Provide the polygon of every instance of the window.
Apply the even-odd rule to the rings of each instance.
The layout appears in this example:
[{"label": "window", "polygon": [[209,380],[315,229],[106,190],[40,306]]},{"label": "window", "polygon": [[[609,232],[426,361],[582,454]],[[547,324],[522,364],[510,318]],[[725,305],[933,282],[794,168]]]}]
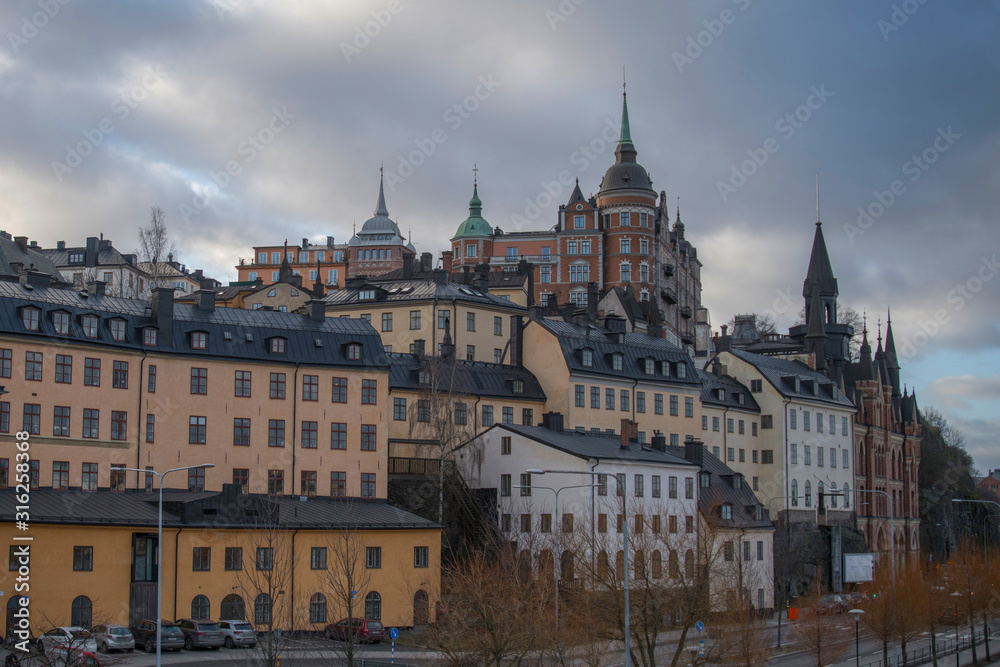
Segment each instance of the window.
[{"label": "window", "polygon": [[817,433],[824,433],[824,417],[822,413],[816,412],[816,429]]},{"label": "window", "polygon": [[634,496],[638,498],[639,497],[643,497],[644,493],[644,476],[641,474],[634,474]]},{"label": "window", "polygon": [[149,368],[148,377],[148,384],[147,389],[148,393],[155,393],[156,389],[156,366],[152,364]]},{"label": "window", "polygon": [[791,464],[798,464],[798,448],[796,443],[792,443],[790,446],[790,460]]},{"label": "window", "polygon": [[811,482],[808,480],[806,480],[804,486],[804,498],[806,507],[812,507],[812,497]]},{"label": "window", "polygon": [[562,524],[561,529],[563,533],[572,533],[574,524],[574,515],[571,513],[563,513],[561,517],[561,522]]},{"label": "window", "polygon": [[376,451],[377,447],[377,429],[376,425],[361,424],[361,451]]},{"label": "window", "polygon": [[25,375],[25,380],[30,381],[42,381],[42,376],[43,353],[38,352],[30,352],[26,352]]},{"label": "window", "polygon": [[720,431],[720,418],[718,417],[713,417],[712,420],[712,429],[715,433]]},{"label": "window", "polygon": [[285,399],[285,373],[270,373],[269,397],[272,399]]},{"label": "window", "polygon": [[99,438],[99,410],[95,409],[83,409],[83,424],[82,437],[95,439]]},{"label": "window", "polygon": [[627,412],[630,410],[630,394],[629,390],[624,389],[620,390],[620,394],[619,398],[620,402],[620,410]]},{"label": "window", "polygon": [[592,386],[590,390],[590,407],[593,409],[600,409],[600,387]]},{"label": "window", "polygon": [[93,624],[92,607],[92,603],[89,597],[80,595],[74,598],[71,607],[71,626],[89,627]]},{"label": "window", "polygon": [[270,339],[270,352],[273,354],[285,354],[286,350],[286,339],[281,337],[274,337]]},{"label": "window", "polygon": [[645,392],[637,391],[636,394],[636,401],[635,399],[636,411],[639,413],[645,413],[646,409]]},{"label": "window", "polygon": [[11,378],[12,368],[12,349],[0,349],[0,377],[7,378]]},{"label": "window", "polygon": [[346,346],[346,356],[348,360],[357,361],[361,359],[361,345],[356,343],[351,343]]},{"label": "window", "polygon": [[606,473],[599,473],[597,477],[597,492],[599,496],[606,496],[608,488],[607,484],[608,480],[608,477]]},{"label": "window", "polygon": [[204,416],[189,416],[189,444],[206,444],[207,438],[207,418]]},{"label": "window", "polygon": [[761,464],[773,464],[773,450],[761,450]]},{"label": "window", "polygon": [[[326,597],[321,593],[315,593],[310,597],[309,615],[311,623],[326,623],[327,619],[327,604]],[[324,567],[321,569],[325,569],[325,548],[324,551]]]},{"label": "window", "polygon": [[482,412],[481,423],[483,427],[488,427],[494,425],[494,413],[493,406],[489,405],[483,405]]},{"label": "window", "polygon": [[[570,283],[582,283],[589,282],[589,274],[590,268],[589,264],[580,263],[570,265]],[[583,293],[584,302],[577,305],[586,305],[586,295]]]},{"label": "window", "polygon": [[192,571],[210,571],[211,567],[211,547],[194,547],[193,552]]},{"label": "window", "polygon": [[65,406],[54,406],[53,429],[53,435],[56,436],[69,437],[70,412],[70,408]]},{"label": "window", "polygon": [[475,345],[466,345],[466,361],[475,361]]},{"label": "window", "polygon": [[284,470],[272,469],[268,471],[268,496],[278,496],[283,495],[283,488]]},{"label": "window", "polygon": [[93,546],[73,546],[73,571],[93,571]]},{"label": "window", "polygon": [[[121,342],[126,340],[126,321],[119,319],[112,319],[109,324],[113,340]],[[199,349],[204,349],[204,344],[203,346]]]},{"label": "window", "polygon": [[730,503],[726,503],[721,506],[721,519],[726,520],[732,520],[732,511],[733,507]]},{"label": "window", "polygon": [[205,488],[205,468],[202,467],[198,468],[193,468],[188,470],[188,488],[189,492],[202,492]]},{"label": "window", "polygon": [[32,331],[40,331],[40,311],[35,308],[27,307],[22,309],[22,321],[25,329]]},{"label": "window", "polygon": [[811,449],[810,445],[803,445],[804,461],[804,465],[811,465]]},{"label": "window", "polygon": [[622,262],[620,266],[621,281],[626,282],[631,281],[631,264],[627,262]]},{"label": "window", "polygon": [[615,410],[615,390],[612,388],[606,388],[605,393],[605,408],[609,410]]},{"label": "window", "polygon": [[207,378],[208,370],[205,368],[191,368],[190,387],[190,393],[203,395],[207,394]]},{"label": "window", "polygon": [[155,434],[155,416],[152,414],[147,414],[146,420],[146,424],[145,441],[148,443],[153,443]]},{"label": "window", "polygon": [[842,449],[842,467],[846,469],[849,468],[849,449]]},{"label": "window", "polygon": [[204,350],[207,346],[207,333],[203,332],[192,332],[190,336],[190,342],[192,349],[197,349]]},{"label": "window", "polygon": [[803,429],[806,431],[810,431],[811,423],[810,425],[811,416],[811,412],[807,410],[803,410]]},{"label": "window", "polygon": [[242,547],[225,547],[225,571],[240,571],[243,569],[242,562]]},{"label": "window", "polygon": [[72,356],[57,354],[56,359],[55,382],[58,383],[65,383],[70,384],[72,381]]},{"label": "window", "polygon": [[743,561],[751,561],[751,542],[747,541],[744,541],[743,546]]},{"label": "window", "polygon": [[591,242],[588,240],[583,240],[580,244],[580,250],[581,254],[591,254]]},{"label": "window", "polygon": [[454,405],[454,421],[456,425],[466,425],[468,418],[468,412],[466,403],[462,402],[456,402]]},{"label": "window", "polygon": [[[816,450],[817,456],[817,467],[823,467],[825,458],[824,453],[824,449],[822,446],[818,446]],[[821,421],[817,423],[822,423]]]},{"label": "window", "polygon": [[249,475],[249,469],[245,468],[233,468],[233,484],[235,485],[244,493],[248,493]]},{"label": "window", "polygon": [[[335,377],[332,380],[332,402],[337,403],[347,403],[347,378]],[[284,397],[283,382],[282,380],[282,398]],[[272,375],[272,387],[273,385],[273,374]],[[405,398],[404,401],[404,409],[405,407]]]},{"label": "window", "polygon": [[362,382],[362,404],[366,404],[373,405],[377,404],[377,380],[371,379],[364,379]]},{"label": "window", "polygon": [[375,473],[362,473],[361,478],[361,498],[374,498],[376,495],[376,477]]},{"label": "window", "polygon": [[678,496],[678,487],[677,483],[678,481],[677,477],[673,476],[668,476],[668,497],[671,499],[676,499]]},{"label": "window", "polygon": [[731,433],[730,434],[734,433],[734,420],[731,418],[727,418],[727,433]]},{"label": "window", "polygon": [[157,329],[151,327],[147,327],[143,329],[142,337],[143,335],[142,341],[144,346],[157,346],[158,333]]},{"label": "window", "polygon": [[69,463],[65,461],[54,461],[52,469],[52,489],[58,489],[65,490],[69,488]]},{"label": "window", "polygon": [[9,433],[10,429],[10,403],[5,401],[0,402],[0,432]]},{"label": "window", "polygon": [[552,515],[547,513],[540,514],[539,532],[544,533],[552,533],[551,523],[552,525]]},{"label": "window", "polygon": [[302,421],[301,428],[301,447],[315,449],[318,445],[318,422],[314,421]]},{"label": "window", "polygon": [[520,515],[520,532],[525,533],[531,533],[531,515],[526,513]]},{"label": "window", "polygon": [[365,618],[377,620],[381,619],[381,598],[379,593],[372,591],[365,597]]},{"label": "window", "polygon": [[575,385],[574,389],[575,401],[575,407],[585,407],[585,389],[583,385]]},{"label": "window", "polygon": [[112,411],[111,416],[111,440],[127,440],[127,411]]},{"label": "window", "polygon": [[508,497],[511,495],[512,485],[511,474],[502,474],[500,477],[500,495],[503,497]]},{"label": "window", "polygon": [[509,406],[504,406],[502,409],[502,422],[505,424],[514,424],[513,413],[513,407]]},{"label": "window", "polygon": [[[829,417],[829,432],[832,436],[836,434],[836,416],[831,414]],[[846,436],[846,431],[842,434]]]},{"label": "window", "polygon": [[738,432],[741,436],[745,434],[745,421],[741,419],[741,420],[738,421]]},{"label": "window", "polygon": [[693,397],[685,397],[685,418],[694,418],[694,401]]},{"label": "window", "polygon": [[438,310],[437,314],[438,322],[437,329],[448,329],[450,321],[450,310],[445,309],[443,310]]},{"label": "window", "polygon": [[[661,475],[652,475],[651,489],[652,497],[655,498],[661,498]],[[676,488],[676,478],[671,478],[674,482]]]},{"label": "window", "polygon": [[[841,417],[841,431],[843,435],[848,435],[848,417]],[[843,467],[847,467],[846,465]]]},{"label": "window", "polygon": [[397,421],[406,421],[406,398],[395,397],[393,403],[393,419]]},{"label": "window", "polygon": [[655,414],[659,415],[663,415],[663,395],[658,393],[654,395],[654,410]]},{"label": "window", "polygon": [[336,471],[331,473],[331,490],[330,495],[333,497],[346,497],[346,472],[340,471]]},{"label": "window", "polygon": [[429,547],[425,546],[414,546],[414,568],[425,568],[429,567]]},{"label": "window", "polygon": [[284,420],[279,420],[271,419],[268,423],[268,447],[285,447],[285,424]]},{"label": "window", "polygon": [[315,497],[317,493],[317,471],[302,470],[301,472],[300,483],[300,496]]},{"label": "window", "polygon": [[273,547],[256,547],[256,557],[255,561],[257,571],[269,571],[273,569]]},{"label": "window", "polygon": [[675,395],[669,396],[670,416],[678,416],[678,402],[679,398]]}]

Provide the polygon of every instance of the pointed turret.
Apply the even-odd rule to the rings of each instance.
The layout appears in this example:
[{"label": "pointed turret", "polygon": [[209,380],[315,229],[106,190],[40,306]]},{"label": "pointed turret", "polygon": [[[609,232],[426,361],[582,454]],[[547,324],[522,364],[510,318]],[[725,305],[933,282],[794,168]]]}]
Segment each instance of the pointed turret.
[{"label": "pointed turret", "polygon": [[482,217],[482,202],[478,195],[478,183],[477,176],[474,180],[474,191],[472,197],[469,202],[469,217],[461,223],[453,239],[472,237],[490,237],[493,233],[493,229],[488,221]]},{"label": "pointed turret", "polygon": [[655,196],[649,176],[645,169],[636,162],[637,151],[632,141],[627,108],[627,96],[623,92],[623,106],[620,139],[615,151],[616,161],[606,172],[602,180],[598,195],[598,199],[603,195],[615,190],[649,190],[655,202]]},{"label": "pointed turret", "polygon": [[377,204],[374,214],[377,218],[379,216],[388,217],[389,215],[385,202],[384,191],[384,174],[380,168],[380,185]]},{"label": "pointed turret", "polygon": [[875,365],[879,373],[879,379],[882,385],[890,384],[890,378],[886,362],[885,353],[883,349],[880,330],[879,332],[877,348],[874,358]]},{"label": "pointed turret", "polygon": [[810,295],[810,288],[815,284],[822,295],[839,296],[837,281],[833,273],[822,230],[822,222],[817,222],[809,265],[803,288],[803,296],[808,299]]},{"label": "pointed turret", "polygon": [[807,332],[806,336],[807,350],[814,355],[816,371],[823,371],[827,368],[826,357],[826,334],[824,326],[824,319],[818,289],[814,286],[809,310],[807,314]]},{"label": "pointed turret", "polygon": [[619,144],[631,144],[632,140],[630,135],[630,131],[627,104],[627,94],[623,92],[623,105],[621,129],[620,140]]},{"label": "pointed turret", "polygon": [[279,269],[278,282],[287,283],[291,282],[292,272],[288,259],[288,243],[286,238],[284,243],[283,258]]},{"label": "pointed turret", "polygon": [[872,352],[867,335],[867,327],[865,322],[863,330],[863,338],[859,352],[859,356],[857,380],[862,381],[870,381],[874,379],[874,370],[872,356]]},{"label": "pointed turret", "polygon": [[893,394],[899,395],[899,373],[900,367],[897,356],[891,324],[891,310],[889,310],[887,317],[887,329],[885,343],[885,350],[886,364],[893,387]]},{"label": "pointed turret", "polygon": [[586,198],[583,195],[579,185],[579,180],[577,177],[575,187],[571,195],[567,204],[567,207],[579,202],[586,204],[587,202]]}]

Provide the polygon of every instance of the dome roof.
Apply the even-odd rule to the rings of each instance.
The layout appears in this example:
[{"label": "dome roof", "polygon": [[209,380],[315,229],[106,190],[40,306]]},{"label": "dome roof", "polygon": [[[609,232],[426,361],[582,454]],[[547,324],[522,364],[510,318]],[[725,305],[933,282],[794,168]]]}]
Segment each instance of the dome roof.
[{"label": "dome roof", "polygon": [[468,218],[462,222],[453,238],[477,237],[490,236],[493,234],[493,230],[489,222],[481,216],[482,203],[478,196],[478,189],[475,184],[473,196],[469,203],[470,209],[470,214]]},{"label": "dome roof", "polygon": [[402,236],[398,226],[389,216],[385,202],[383,184],[383,180],[380,176],[380,186],[377,204],[373,217],[367,220],[362,227],[359,234],[393,234]]},{"label": "dome roof", "polygon": [[645,169],[636,162],[637,152],[631,140],[626,98],[623,97],[623,106],[621,136],[619,143],[615,151],[616,161],[606,172],[602,180],[598,194],[606,194],[612,190],[632,189],[643,189],[652,191],[652,183]]}]

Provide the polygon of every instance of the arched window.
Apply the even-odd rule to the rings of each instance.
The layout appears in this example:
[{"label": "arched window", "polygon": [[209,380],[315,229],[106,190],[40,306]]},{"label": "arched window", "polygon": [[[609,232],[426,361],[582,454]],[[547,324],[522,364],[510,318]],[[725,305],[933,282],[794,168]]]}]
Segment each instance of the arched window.
[{"label": "arched window", "polygon": [[812,494],[811,481],[806,480],[804,486],[804,501],[806,507],[812,507]]},{"label": "arched window", "polygon": [[5,623],[6,623],[5,637],[11,635],[13,630],[17,627],[18,620],[13,614],[20,609],[19,596],[14,596],[7,599],[6,610],[7,610]]},{"label": "arched window", "polygon": [[836,509],[837,505],[838,496],[834,494],[836,494],[837,490],[837,486],[835,482],[832,481],[830,490],[832,495],[830,497],[830,504],[831,508]]},{"label": "arched window", "polygon": [[261,593],[256,597],[254,605],[254,621],[256,625],[261,626],[271,625],[272,619],[272,601],[269,595],[265,593]]},{"label": "arched window", "polygon": [[693,550],[688,549],[685,555],[685,577],[689,580],[693,580],[695,568],[695,559]]},{"label": "arched window", "polygon": [[825,487],[823,482],[819,482],[817,488],[817,508],[819,504],[820,497],[824,495],[825,491]]},{"label": "arched window", "polygon": [[615,572],[617,580],[621,580],[624,578],[625,566],[625,559],[623,551],[619,550],[616,555],[616,568]]},{"label": "arched window", "polygon": [[675,550],[671,550],[669,555],[668,572],[670,577],[676,579],[680,577],[679,561],[677,552]]},{"label": "arched window", "polygon": [[414,609],[413,614],[413,622],[414,626],[420,626],[429,624],[429,597],[426,591],[422,590],[418,590],[414,595],[413,604]]},{"label": "arched window", "polygon": [[845,510],[850,508],[850,489],[848,484],[844,483],[842,490],[843,490],[844,506]]},{"label": "arched window", "polygon": [[194,620],[208,620],[211,618],[210,613],[210,602],[207,596],[203,595],[198,595],[193,598],[191,605],[191,618]]},{"label": "arched window", "polygon": [[547,550],[540,551],[538,562],[538,568],[539,576],[546,579],[551,579],[554,575],[554,560],[551,551]]},{"label": "arched window", "polygon": [[798,493],[799,489],[797,480],[792,480],[791,485],[791,504],[794,508],[798,506]]},{"label": "arched window", "polygon": [[311,596],[309,611],[311,623],[326,623],[327,617],[327,601],[325,596],[321,593],[316,593]]},{"label": "arched window", "polygon": [[369,619],[380,620],[381,618],[381,598],[379,593],[372,591],[365,597],[365,617]]},{"label": "arched window", "polygon": [[601,581],[606,581],[609,576],[609,565],[607,553],[602,549],[598,554],[597,560],[598,566],[598,576]]},{"label": "arched window", "polygon": [[562,554],[560,566],[560,578],[564,581],[572,581],[574,578],[574,564],[573,553],[569,550],[565,550]]},{"label": "arched window", "polygon": [[651,568],[652,579],[660,579],[662,576],[662,556],[660,550],[655,550],[652,555]]},{"label": "arched window", "polygon": [[71,610],[71,625],[86,628],[92,627],[92,603],[88,596],[78,596],[73,600]]},{"label": "arched window", "polygon": [[643,550],[640,549],[635,552],[634,559],[634,574],[637,581],[641,581],[646,578],[645,556]]},{"label": "arched window", "polygon": [[246,612],[243,598],[236,594],[230,594],[223,599],[220,609],[220,620],[245,620],[245,616]]}]

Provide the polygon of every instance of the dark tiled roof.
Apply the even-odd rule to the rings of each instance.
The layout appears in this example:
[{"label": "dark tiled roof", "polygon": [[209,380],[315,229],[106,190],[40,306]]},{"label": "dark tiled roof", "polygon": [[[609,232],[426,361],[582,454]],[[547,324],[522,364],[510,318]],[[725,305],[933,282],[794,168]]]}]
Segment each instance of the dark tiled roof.
[{"label": "dark tiled roof", "polygon": [[526,426],[506,424],[497,424],[490,428],[508,430],[564,452],[586,459],[618,460],[632,462],[660,463],[670,465],[695,466],[684,458],[682,449],[679,455],[675,452],[665,453],[633,442],[628,449],[621,449],[621,435],[573,430],[557,431],[539,426]]},{"label": "dark tiled roof", "polygon": [[[852,408],[853,404],[827,376],[813,370],[800,361],[792,361],[759,355],[741,350],[731,350],[732,354],[752,365],[785,397],[833,404],[843,407]],[[799,387],[796,392],[794,379],[799,378]],[[818,390],[814,395],[812,386],[818,386]]]},{"label": "dark tiled roof", "polygon": [[[437,282],[431,278],[417,278],[388,281],[370,281],[364,286],[345,287],[330,294],[324,299],[329,306],[358,305],[389,303],[402,303],[437,299],[441,301],[456,301],[500,308],[527,313],[526,309],[505,299],[479,291],[472,286],[449,282]],[[376,298],[370,301],[360,301],[359,296],[360,290],[375,288]]]},{"label": "dark tiled roof", "polygon": [[[525,400],[544,401],[546,397],[534,374],[522,367],[492,363],[457,360],[446,362],[439,357],[429,357],[429,363],[434,364],[434,369],[439,385],[458,395],[493,397]],[[390,389],[407,389],[418,390],[423,386],[418,382],[421,362],[414,354],[388,353],[390,367],[389,382]],[[514,380],[521,380],[523,387],[522,393],[514,393]]]},{"label": "dark tiled roof", "polygon": [[[687,353],[660,337],[624,332],[614,332],[592,325],[579,325],[555,319],[532,320],[549,331],[558,338],[566,362],[571,371],[586,374],[595,374],[651,382],[665,382],[676,384],[696,386],[699,382],[696,373],[696,368]],[[670,361],[672,366],[680,363],[686,368],[684,379],[676,377],[676,371],[672,369],[670,377],[661,375],[660,361]],[[588,367],[583,364],[581,351],[590,348],[593,352],[593,365]],[[643,360],[653,358],[657,366],[653,375],[646,375]],[[612,354],[622,354],[622,370],[613,369]]]},{"label": "dark tiled roof", "polygon": [[17,277],[11,267],[11,263],[21,263],[24,269],[31,269],[48,274],[56,281],[64,282],[64,279],[55,263],[45,254],[29,246],[23,252],[14,240],[8,238],[4,235],[0,235],[0,275]]},{"label": "dark tiled roof", "polygon": [[[759,406],[748,389],[733,378],[727,375],[717,376],[713,373],[698,369],[698,376],[702,384],[701,401],[704,403],[732,409],[754,412],[760,412]],[[718,389],[724,389],[724,398],[720,400],[718,396]],[[744,403],[738,403],[737,394],[742,395]]]},{"label": "dark tiled roof", "polygon": [[[203,311],[190,304],[174,304],[173,346],[143,347],[141,328],[156,325],[149,301],[87,294],[71,290],[36,287],[30,290],[18,283],[0,283],[0,333],[75,341],[94,345],[140,350],[144,349],[198,356],[265,360],[275,362],[362,367],[387,367],[387,362],[378,333],[363,319],[327,318],[316,322],[307,316],[271,311],[225,308]],[[28,305],[42,308],[41,331],[31,332],[24,329],[18,309]],[[84,338],[79,318],[85,314],[93,314],[102,319],[97,340]],[[56,335],[49,313],[58,310],[68,311],[71,316],[70,335]],[[109,319],[126,319],[127,340],[119,342],[111,339]],[[195,350],[190,347],[189,334],[196,331],[208,333],[207,350]],[[270,354],[268,340],[273,337],[286,337],[286,353],[281,355]],[[346,359],[345,344],[354,342],[362,345],[361,359],[356,361]]]},{"label": "dark tiled roof", "polygon": [[[773,524],[767,517],[766,511],[762,513],[763,519],[756,519],[757,507],[761,505],[746,479],[742,479],[739,489],[733,487],[733,480],[737,474],[722,461],[710,454],[707,450],[703,452],[701,470],[710,473],[709,489],[699,488],[699,511],[706,516],[712,516],[719,526],[734,528],[773,528]],[[733,506],[732,520],[722,520],[719,515],[719,506],[729,503]],[[667,452],[675,456],[684,456],[685,448],[678,446],[667,446]]]},{"label": "dark tiled roof", "polygon": [[[147,273],[142,268],[130,261],[119,251],[106,242],[105,247],[98,247],[95,267],[107,267],[127,265],[141,273]],[[76,268],[82,269],[89,268],[83,264],[70,264],[69,259],[70,253],[86,254],[86,247],[67,247],[63,249],[44,249],[40,251],[45,255],[56,265],[70,271]]]},{"label": "dark tiled roof", "polygon": [[[340,499],[318,497],[302,500],[297,497],[273,498],[257,494],[244,495],[236,493],[227,500],[227,491],[194,493],[164,489],[164,526],[209,526],[238,528],[247,526],[246,508],[256,505],[268,508],[268,515],[284,528],[338,529],[347,527],[371,529],[435,529],[438,525],[389,504],[383,500]],[[31,518],[33,523],[47,524],[118,525],[156,526],[158,495],[137,491],[115,492],[108,490],[87,491],[73,490],[55,490],[45,488],[31,491]],[[9,522],[14,520],[16,502],[14,489],[0,490],[0,521]],[[266,523],[266,519],[254,523]]]}]

